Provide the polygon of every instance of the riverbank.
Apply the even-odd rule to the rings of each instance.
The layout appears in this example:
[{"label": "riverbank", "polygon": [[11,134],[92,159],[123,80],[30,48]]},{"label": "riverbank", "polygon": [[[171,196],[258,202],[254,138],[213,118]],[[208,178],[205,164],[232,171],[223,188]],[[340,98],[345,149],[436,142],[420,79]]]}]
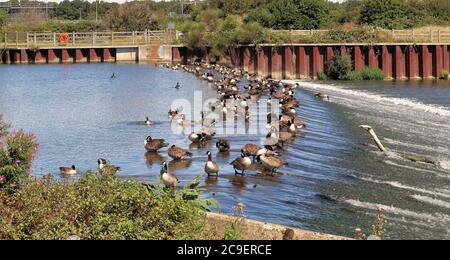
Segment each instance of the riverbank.
[{"label": "riverbank", "polygon": [[240,239],[245,240],[350,240],[349,238],[311,231],[264,222],[244,218],[240,219],[239,217],[214,213],[207,213],[207,225],[210,230],[216,234],[224,234],[229,226],[235,223],[239,223],[239,229]]}]

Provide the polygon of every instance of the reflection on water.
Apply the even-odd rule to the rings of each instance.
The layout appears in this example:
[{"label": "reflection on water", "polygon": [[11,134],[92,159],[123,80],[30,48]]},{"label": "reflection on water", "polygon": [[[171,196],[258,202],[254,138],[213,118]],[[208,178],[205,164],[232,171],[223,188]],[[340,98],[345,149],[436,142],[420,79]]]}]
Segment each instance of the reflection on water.
[{"label": "reflection on water", "polygon": [[[225,213],[233,213],[232,207],[241,202],[247,205],[245,215],[260,220],[342,235],[352,235],[354,228],[359,227],[369,230],[374,219],[376,205],[383,205],[388,211],[388,238],[449,238],[450,213],[447,206],[450,201],[449,172],[441,168],[383,157],[358,125],[367,124],[374,126],[383,143],[394,152],[433,156],[443,160],[450,156],[450,128],[449,111],[450,87],[407,82],[366,84],[356,83],[339,87],[335,84],[305,85],[296,94],[301,103],[299,116],[307,125],[299,137],[280,153],[289,165],[282,170],[283,175],[276,177],[255,174],[251,172],[246,176],[236,176],[230,163],[240,156],[240,150],[246,143],[258,143],[261,139],[255,135],[226,135],[231,144],[230,153],[218,153],[215,143],[222,135],[204,144],[190,144],[186,136],[172,133],[172,127],[176,128],[166,117],[173,100],[183,98],[193,100],[195,90],[201,90],[205,99],[216,96],[212,86],[184,72],[166,70],[144,65],[94,64],[77,65],[0,66],[0,111],[13,125],[36,134],[41,145],[32,174],[41,176],[49,172],[57,173],[58,166],[76,164],[81,171],[96,168],[96,158],[106,158],[122,168],[121,177],[156,182],[161,164],[165,160],[184,186],[198,175],[203,175],[202,182],[209,191],[213,192]],[[191,160],[171,161],[166,148],[157,153],[145,153],[144,140],[149,134],[154,138],[163,138],[170,144],[190,149],[194,156]],[[221,167],[218,178],[207,178],[204,169],[208,149],[212,152],[213,158]],[[317,90],[331,94],[331,102],[322,102],[312,96]],[[155,123],[150,126],[143,125],[147,115]],[[242,132],[250,132],[251,126],[240,125]],[[178,81],[185,87],[177,91],[173,88]],[[109,78],[113,71],[118,76],[114,81]]]}]

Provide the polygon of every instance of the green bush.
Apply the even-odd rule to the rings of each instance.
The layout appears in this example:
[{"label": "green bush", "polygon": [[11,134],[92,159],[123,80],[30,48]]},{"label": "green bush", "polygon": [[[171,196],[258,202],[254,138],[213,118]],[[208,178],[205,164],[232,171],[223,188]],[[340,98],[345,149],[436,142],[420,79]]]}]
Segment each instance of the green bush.
[{"label": "green bush", "polygon": [[444,69],[444,70],[441,71],[440,75],[440,79],[447,80],[449,80],[449,73],[450,75],[449,71]]},{"label": "green bush", "polygon": [[7,187],[16,187],[22,179],[27,176],[38,147],[38,144],[34,136],[21,130],[10,132],[8,130],[10,125],[4,122],[2,117],[0,114],[0,188]]},{"label": "green bush", "polygon": [[362,75],[360,72],[355,71],[351,71],[345,75],[342,79],[342,80],[355,81],[359,81],[363,80]]},{"label": "green bush", "polygon": [[360,73],[361,75],[361,79],[364,80],[384,80],[385,78],[384,73],[380,68],[376,68],[372,69],[368,67],[364,67],[361,71]]},{"label": "green bush", "polygon": [[347,80],[349,75],[352,71],[352,63],[349,57],[340,55],[338,52],[336,52],[328,67],[328,74],[332,80]]},{"label": "green bush", "polygon": [[322,81],[327,80],[327,76],[324,72],[320,71],[319,71],[317,75],[318,80]]},{"label": "green bush", "polygon": [[77,182],[64,182],[56,181],[50,176],[40,179],[27,179],[19,189],[12,194],[0,189],[0,239],[36,239],[55,240],[66,239],[71,236],[76,236],[84,240],[167,239],[200,239],[204,234],[205,214],[202,201],[195,190],[200,185],[195,183],[181,191],[176,191],[164,189],[157,186],[130,180],[122,180],[112,177],[102,177],[92,173],[88,173]]}]

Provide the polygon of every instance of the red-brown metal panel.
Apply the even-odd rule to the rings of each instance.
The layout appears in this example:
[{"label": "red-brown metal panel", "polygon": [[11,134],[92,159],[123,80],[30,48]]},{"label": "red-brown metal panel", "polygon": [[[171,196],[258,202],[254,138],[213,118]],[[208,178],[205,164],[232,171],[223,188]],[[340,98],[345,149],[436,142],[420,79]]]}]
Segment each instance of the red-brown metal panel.
[{"label": "red-brown metal panel", "polygon": [[397,79],[401,79],[405,77],[406,66],[405,59],[405,55],[401,46],[396,46],[395,49],[396,63],[395,61],[396,67],[396,77]]},{"label": "red-brown metal panel", "polygon": [[435,60],[434,58],[435,64],[435,69],[434,76],[437,78],[439,78],[444,68],[444,63],[443,65],[444,59],[443,46],[439,45],[437,45],[435,51]]},{"label": "red-brown metal panel", "polygon": [[260,77],[267,77],[268,75],[268,69],[269,63],[268,65],[269,60],[267,48],[263,47],[257,49],[257,72]]},{"label": "red-brown metal panel", "polygon": [[369,49],[368,56],[369,64],[369,68],[373,69],[378,68],[378,60],[377,55],[373,46],[370,46]]},{"label": "red-brown metal panel", "polygon": [[450,71],[450,45],[444,45],[443,50],[444,61],[443,65],[444,69],[447,69],[445,70]]},{"label": "red-brown metal panel", "polygon": [[285,47],[284,50],[284,66],[285,70],[284,73],[284,77],[288,79],[293,79],[296,77],[294,61],[294,54],[293,47]]},{"label": "red-brown metal panel", "polygon": [[361,47],[362,46],[355,46],[354,49],[354,67],[355,71],[361,71],[364,65],[364,61],[362,56]]},{"label": "red-brown metal panel", "polygon": [[392,78],[393,75],[392,70],[392,55],[389,50],[389,47],[387,46],[383,46],[382,49],[382,67],[384,74],[384,76],[388,79]]},{"label": "red-brown metal panel", "polygon": [[419,58],[419,54],[418,50],[416,46],[408,46],[408,59],[409,59],[408,63],[409,70],[408,75],[410,79],[414,79],[419,77],[419,62],[418,64]]},{"label": "red-brown metal panel", "polygon": [[92,63],[99,62],[101,61],[97,53],[96,49],[90,49],[89,52],[89,62]]},{"label": "red-brown metal panel", "polygon": [[28,55],[27,50],[23,49],[21,50],[20,51],[20,63],[23,64],[27,64],[28,62]]},{"label": "red-brown metal panel", "polygon": [[432,77],[432,58],[430,57],[429,48],[427,45],[423,45],[421,48],[421,54],[422,60],[421,58],[422,65],[421,63],[422,71],[422,78],[424,78],[424,79]]},{"label": "red-brown metal panel", "polygon": [[67,49],[62,49],[61,52],[62,50],[61,59],[62,63],[68,63],[72,62],[69,52],[69,50]]},{"label": "red-brown metal panel", "polygon": [[[173,47],[172,50],[172,60],[174,63],[178,63],[182,62],[181,52],[179,47]],[[234,48],[232,51],[233,54],[234,50]],[[234,67],[234,64],[233,65]]]}]

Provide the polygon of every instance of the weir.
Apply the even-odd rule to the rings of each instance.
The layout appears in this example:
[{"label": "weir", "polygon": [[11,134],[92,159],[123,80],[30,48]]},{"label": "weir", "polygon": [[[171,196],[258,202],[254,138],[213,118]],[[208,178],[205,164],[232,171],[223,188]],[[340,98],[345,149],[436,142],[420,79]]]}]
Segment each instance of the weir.
[{"label": "weir", "polygon": [[[389,44],[301,44],[275,45],[266,44],[257,46],[251,45],[242,45],[231,50],[230,61],[233,67],[242,69],[249,73],[254,73],[262,77],[268,77],[276,79],[317,79],[320,72],[326,72],[335,53],[349,57],[355,71],[360,71],[365,67],[381,69],[387,79],[405,80],[410,79],[432,79],[439,78],[443,70],[450,71],[450,44],[425,44],[391,43]],[[191,53],[186,47],[174,47],[173,54],[175,63],[195,58],[206,60],[206,56]]]},{"label": "weir", "polygon": [[[249,73],[276,79],[317,79],[320,72],[326,72],[333,57],[336,53],[349,57],[355,71],[360,71],[365,67],[381,69],[387,79],[405,80],[424,79],[438,79],[444,69],[450,72],[450,44],[408,44],[301,44],[275,45],[267,44],[258,46],[250,45],[237,46],[231,50],[230,61],[233,67],[242,69]],[[27,48],[14,48],[0,49],[1,57],[0,63],[9,64],[74,63],[123,62],[146,62],[185,63],[189,60],[196,59],[206,61],[210,60],[207,51],[192,50],[182,45],[131,45],[127,46],[103,46],[61,47],[51,47],[39,49]]]},{"label": "weir", "polygon": [[439,78],[443,70],[450,70],[450,45],[446,44],[376,44],[372,45],[362,44],[295,44],[291,45],[281,45],[239,46],[232,51],[231,61],[234,67],[243,69],[250,73],[254,72],[263,77],[271,77],[277,79],[317,79],[319,73],[327,71],[330,62],[336,53],[349,57],[352,62],[354,71],[361,71],[364,66],[371,68],[378,68],[383,71],[386,79],[395,79],[399,80],[410,79],[424,79]]},{"label": "weir", "polygon": [[80,63],[104,63],[127,62],[172,62],[172,46],[158,45],[137,45],[133,46],[105,46],[61,47],[52,47],[39,49],[25,48],[16,48],[0,49],[0,64],[47,64]]}]

